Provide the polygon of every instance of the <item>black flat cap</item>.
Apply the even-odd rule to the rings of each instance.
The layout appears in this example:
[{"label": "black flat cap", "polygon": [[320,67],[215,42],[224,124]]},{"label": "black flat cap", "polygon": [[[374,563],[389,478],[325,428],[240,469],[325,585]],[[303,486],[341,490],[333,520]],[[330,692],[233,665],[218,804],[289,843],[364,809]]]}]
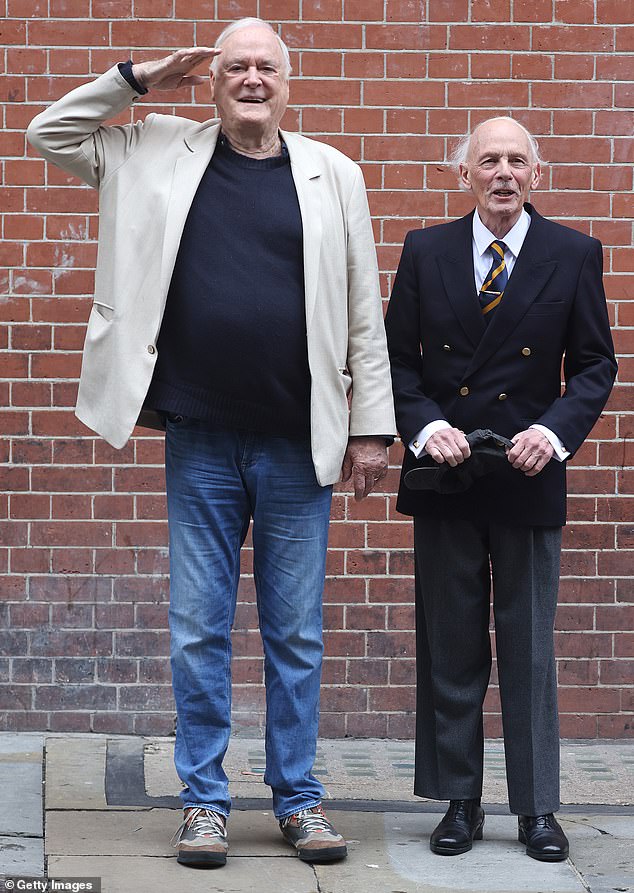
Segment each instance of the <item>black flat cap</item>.
[{"label": "black flat cap", "polygon": [[410,490],[434,490],[440,493],[449,494],[462,492],[468,489],[476,479],[508,466],[507,451],[514,445],[512,441],[487,429],[477,429],[465,436],[471,450],[471,455],[462,463],[452,467],[446,462],[439,464],[427,454],[419,460],[419,464],[404,475],[404,483]]}]

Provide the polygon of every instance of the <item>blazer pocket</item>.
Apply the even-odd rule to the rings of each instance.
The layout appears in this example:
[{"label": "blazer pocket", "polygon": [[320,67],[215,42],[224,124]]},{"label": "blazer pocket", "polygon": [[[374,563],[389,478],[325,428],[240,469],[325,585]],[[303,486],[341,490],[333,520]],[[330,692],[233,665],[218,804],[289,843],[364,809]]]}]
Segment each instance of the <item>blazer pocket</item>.
[{"label": "blazer pocket", "polygon": [[553,301],[540,304],[534,304],[527,312],[526,316],[552,316],[562,313],[566,308],[568,304],[564,301]]},{"label": "blazer pocket", "polygon": [[350,391],[352,384],[352,378],[347,368],[348,367],[339,367],[338,372],[342,378],[344,382],[345,386],[346,394]]},{"label": "blazer pocket", "polygon": [[115,308],[110,305],[94,300],[92,309],[106,321],[111,321],[115,314]]}]

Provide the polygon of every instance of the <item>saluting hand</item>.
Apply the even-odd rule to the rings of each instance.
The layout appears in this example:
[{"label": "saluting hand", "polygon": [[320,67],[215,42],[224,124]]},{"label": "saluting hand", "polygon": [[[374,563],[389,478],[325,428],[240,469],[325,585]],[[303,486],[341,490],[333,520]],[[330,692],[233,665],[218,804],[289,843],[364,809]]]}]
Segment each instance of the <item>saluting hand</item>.
[{"label": "saluting hand", "polygon": [[199,75],[189,75],[190,71],[203,62],[210,61],[215,56],[221,53],[221,49],[205,47],[192,47],[188,49],[181,49],[162,59],[148,62],[137,63],[132,66],[132,75],[144,88],[149,89],[170,90],[199,85],[207,82],[207,78]]}]

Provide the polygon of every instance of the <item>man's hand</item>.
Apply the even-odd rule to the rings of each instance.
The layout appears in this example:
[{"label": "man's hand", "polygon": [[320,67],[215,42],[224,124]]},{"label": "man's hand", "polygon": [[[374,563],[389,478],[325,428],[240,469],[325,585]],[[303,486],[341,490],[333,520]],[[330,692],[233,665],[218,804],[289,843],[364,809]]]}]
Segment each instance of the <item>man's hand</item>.
[{"label": "man's hand", "polygon": [[508,459],[512,466],[529,476],[535,476],[543,469],[554,453],[552,445],[542,432],[536,429],[528,429],[518,433],[511,439],[515,445],[507,454]]},{"label": "man's hand", "polygon": [[425,445],[425,450],[439,465],[446,461],[452,468],[461,463],[471,455],[470,447],[463,432],[455,427],[441,429],[429,437]]},{"label": "man's hand", "polygon": [[354,436],[349,439],[342,466],[342,481],[347,482],[352,475],[355,498],[358,502],[369,494],[377,483],[385,477],[388,469],[387,450],[384,437],[370,436]]},{"label": "man's hand", "polygon": [[147,89],[169,90],[199,85],[207,82],[208,78],[196,75],[189,75],[189,72],[204,61],[209,61],[222,50],[205,47],[193,47],[188,49],[181,49],[160,60],[133,64],[132,69],[132,75],[139,84]]}]

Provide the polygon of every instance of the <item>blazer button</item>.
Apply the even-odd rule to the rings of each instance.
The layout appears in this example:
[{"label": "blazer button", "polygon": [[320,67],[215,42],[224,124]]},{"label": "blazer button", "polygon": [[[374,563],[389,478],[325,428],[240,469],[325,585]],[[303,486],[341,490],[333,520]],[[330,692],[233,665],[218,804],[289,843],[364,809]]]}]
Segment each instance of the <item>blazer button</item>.
[{"label": "blazer button", "polygon": [[498,400],[501,401],[506,400],[508,395],[505,393],[500,393],[498,396]]},{"label": "blazer button", "polygon": [[156,351],[156,349],[154,345],[151,344],[147,346],[147,350],[149,354],[153,355]]},{"label": "blazer button", "polygon": [[523,356],[527,357],[531,355],[531,350],[529,347],[526,347],[522,348],[521,353]]},{"label": "blazer button", "polygon": [[465,386],[464,386],[460,388],[459,393],[461,396],[465,396],[469,395],[470,391],[469,387]]},{"label": "blazer button", "polygon": [[443,350],[448,352],[452,350],[452,347],[448,344],[444,344],[443,346]]}]

